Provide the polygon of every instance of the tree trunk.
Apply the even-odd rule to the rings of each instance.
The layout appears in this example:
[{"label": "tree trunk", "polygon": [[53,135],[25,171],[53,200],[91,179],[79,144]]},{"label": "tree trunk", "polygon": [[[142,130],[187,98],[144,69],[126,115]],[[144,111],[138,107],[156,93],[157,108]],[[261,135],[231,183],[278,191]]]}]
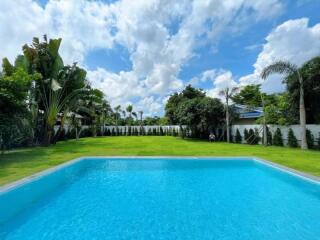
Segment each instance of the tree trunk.
[{"label": "tree trunk", "polygon": [[303,84],[303,80],[299,72],[298,71],[298,75],[300,84],[300,96],[299,107],[300,119],[301,137],[301,149],[308,149],[306,138],[306,114],[304,100],[304,93]]},{"label": "tree trunk", "polygon": [[263,140],[264,146],[267,146],[268,145],[267,140],[267,127],[266,123],[265,108],[264,100],[262,97],[263,112]]},{"label": "tree trunk", "polygon": [[51,141],[52,131],[52,129],[51,128],[47,126],[45,131],[44,142],[44,146],[49,146]]},{"label": "tree trunk", "polygon": [[230,143],[230,136],[229,121],[229,112],[228,101],[228,97],[227,95],[226,102],[226,119],[227,135],[227,142]]},{"label": "tree trunk", "polygon": [[76,126],[75,128],[76,140],[78,140],[78,130]]}]

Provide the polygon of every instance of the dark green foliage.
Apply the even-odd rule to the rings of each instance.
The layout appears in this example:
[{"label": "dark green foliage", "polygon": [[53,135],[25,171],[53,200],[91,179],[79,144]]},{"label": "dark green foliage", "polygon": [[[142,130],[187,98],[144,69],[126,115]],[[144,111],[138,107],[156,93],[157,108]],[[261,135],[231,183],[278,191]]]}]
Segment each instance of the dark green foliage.
[{"label": "dark green foliage", "polygon": [[219,99],[207,97],[204,92],[200,89],[193,88],[189,85],[180,93],[176,93],[171,96],[168,101],[165,108],[166,112],[166,116],[170,124],[181,125],[187,126],[190,131],[188,137],[208,139],[209,130],[215,128],[219,125],[224,121],[224,107]]},{"label": "dark green foliage", "polygon": [[320,131],[318,134],[317,145],[317,149],[320,150]]},{"label": "dark green foliage", "polygon": [[147,135],[150,136],[152,135],[152,129],[150,128],[148,128]]},{"label": "dark green foliage", "polygon": [[77,129],[73,128],[69,131],[69,137],[67,138],[71,139],[75,139],[76,137],[76,130]]},{"label": "dark green foliage", "polygon": [[297,139],[294,134],[293,130],[290,128],[289,127],[288,134],[288,146],[291,147],[295,148],[298,147],[298,143]]},{"label": "dark green foliage", "polygon": [[246,142],[247,143],[248,143],[249,133],[247,129],[245,127],[244,132],[244,139]]},{"label": "dark green foliage", "polygon": [[20,146],[25,140],[29,138],[29,131],[30,127],[28,126],[28,122],[23,120],[23,119],[16,118],[14,117],[8,118],[2,115],[0,115],[0,149],[2,153],[6,150],[10,150],[14,147]]},{"label": "dark green foliage", "polygon": [[132,130],[130,125],[128,128],[127,135],[130,136],[132,135]]},{"label": "dark green foliage", "polygon": [[314,137],[310,130],[308,129],[306,130],[306,134],[307,144],[309,149],[313,149],[314,147]]},{"label": "dark green foliage", "polygon": [[81,132],[80,137],[88,137],[92,136],[92,134],[90,128],[84,128]]},{"label": "dark green foliage", "polygon": [[164,136],[164,132],[162,127],[160,125],[159,134],[160,136]]},{"label": "dark green foliage", "polygon": [[236,130],[235,142],[238,143],[242,143],[242,137],[240,133],[239,129]]},{"label": "dark green foliage", "polygon": [[66,132],[66,131],[63,127],[58,137],[58,141],[63,141],[67,139]]},{"label": "dark green foliage", "polygon": [[267,143],[268,145],[272,145],[272,140],[273,142],[272,135],[272,134],[268,127],[267,128]]},{"label": "dark green foliage", "polygon": [[176,129],[174,127],[172,131],[172,136],[176,137],[177,135]]},{"label": "dark green foliage", "polygon": [[261,85],[247,85],[237,94],[235,94],[232,98],[233,101],[238,104],[245,105],[251,107],[258,107],[262,106],[261,94],[260,89]]},{"label": "dark green foliage", "polygon": [[283,146],[283,141],[282,134],[280,128],[277,128],[274,134],[273,139],[273,145],[278,146]]},{"label": "dark green foliage", "polygon": [[111,132],[111,136],[116,136],[116,133],[115,128],[112,128]]},{"label": "dark green foliage", "polygon": [[[320,124],[320,103],[319,99],[320,93],[320,55],[303,64],[299,71],[302,76],[304,83],[304,100],[306,112],[306,120],[307,124]],[[299,88],[300,84],[294,73],[285,79],[290,99],[289,98],[291,112],[294,114],[298,123],[299,117]]]},{"label": "dark green foliage", "polygon": [[258,144],[259,140],[260,140],[258,131],[259,130],[255,129],[256,130],[250,129],[248,133],[248,137],[247,141],[248,143],[253,145]]},{"label": "dark green foliage", "polygon": [[152,133],[153,136],[156,136],[157,134],[157,129],[155,128],[153,128]]},{"label": "dark green foliage", "polygon": [[183,139],[186,137],[186,128],[184,128],[180,126],[179,136]]},{"label": "dark green foliage", "polygon": [[105,132],[105,136],[111,136],[111,132],[109,128],[106,128]]}]

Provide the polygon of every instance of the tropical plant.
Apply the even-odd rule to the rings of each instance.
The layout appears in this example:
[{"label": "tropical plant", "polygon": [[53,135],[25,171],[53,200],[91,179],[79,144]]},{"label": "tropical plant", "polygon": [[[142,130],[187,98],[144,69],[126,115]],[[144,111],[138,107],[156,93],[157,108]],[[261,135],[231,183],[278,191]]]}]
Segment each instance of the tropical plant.
[{"label": "tropical plant", "polygon": [[304,101],[304,84],[303,79],[297,66],[289,62],[283,61],[278,61],[264,68],[261,74],[262,79],[266,79],[270,74],[276,73],[285,74],[287,78],[290,75],[295,78],[296,78],[299,83],[299,110],[300,118],[301,138],[301,147],[302,149],[306,149],[308,148],[306,140],[306,113]]},{"label": "tropical plant", "polygon": [[237,87],[233,87],[231,88],[227,87],[219,92],[219,95],[224,97],[225,99],[225,103],[226,121],[227,141],[229,144],[230,140],[230,125],[229,108],[229,101],[232,97],[238,90],[238,88]]}]

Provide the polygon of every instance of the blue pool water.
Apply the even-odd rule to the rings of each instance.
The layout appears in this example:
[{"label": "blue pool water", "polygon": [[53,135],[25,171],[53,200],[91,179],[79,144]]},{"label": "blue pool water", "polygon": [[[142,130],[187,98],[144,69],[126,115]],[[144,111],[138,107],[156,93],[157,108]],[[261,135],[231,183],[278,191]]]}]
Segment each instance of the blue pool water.
[{"label": "blue pool water", "polygon": [[320,239],[320,183],[308,181],[252,160],[199,160],[167,159],[100,159],[96,158],[78,161],[49,174],[0,194],[0,239],[20,240],[33,239],[39,240],[100,239],[186,239],[247,240],[300,240],[313,240]]}]

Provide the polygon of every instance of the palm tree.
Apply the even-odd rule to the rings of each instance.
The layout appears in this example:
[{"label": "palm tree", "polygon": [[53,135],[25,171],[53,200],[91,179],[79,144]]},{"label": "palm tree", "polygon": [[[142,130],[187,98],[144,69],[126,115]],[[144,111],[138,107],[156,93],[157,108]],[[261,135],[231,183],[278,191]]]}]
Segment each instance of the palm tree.
[{"label": "palm tree", "polygon": [[143,111],[141,111],[143,110],[139,111],[140,119],[140,123],[141,127],[142,125]]},{"label": "palm tree", "polygon": [[227,141],[229,144],[230,140],[230,131],[229,127],[230,123],[229,110],[229,99],[235,94],[238,89],[237,87],[230,88],[228,87],[219,92],[220,97],[221,96],[224,96],[226,101],[226,119],[227,137]]},{"label": "palm tree", "polygon": [[129,113],[129,117],[132,118],[133,105],[132,107],[132,105],[128,105],[126,109],[126,111]]},{"label": "palm tree", "polygon": [[136,112],[132,112],[132,117],[133,115],[138,122],[138,116]]},{"label": "palm tree", "polygon": [[266,79],[269,75],[276,73],[283,74],[287,77],[290,75],[294,77],[298,80],[299,84],[299,110],[300,117],[301,139],[301,149],[306,149],[308,148],[306,138],[306,113],[304,100],[304,96],[303,79],[297,66],[286,61],[278,61],[263,69],[261,76],[262,79]]},{"label": "palm tree", "polygon": [[114,109],[116,113],[115,115],[116,121],[116,126],[118,126],[118,119],[120,116],[121,109],[121,105],[119,105],[114,108]]}]

